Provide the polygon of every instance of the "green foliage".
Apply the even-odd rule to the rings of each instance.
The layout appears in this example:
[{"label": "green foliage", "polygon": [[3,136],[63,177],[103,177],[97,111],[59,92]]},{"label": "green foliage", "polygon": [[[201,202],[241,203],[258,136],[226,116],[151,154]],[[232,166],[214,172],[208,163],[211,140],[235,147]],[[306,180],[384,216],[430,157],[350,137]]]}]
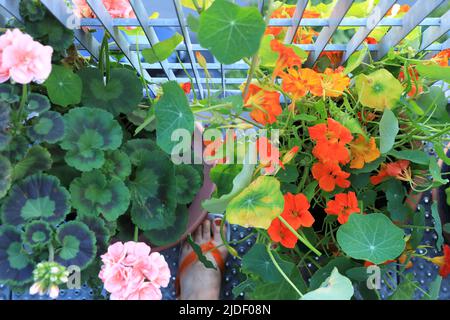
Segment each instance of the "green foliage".
[{"label": "green foliage", "polygon": [[173,36],[165,40],[161,41],[157,43],[151,48],[142,50],[142,54],[147,63],[155,63],[167,59],[174,51],[179,44],[183,41],[183,37],[179,33],[175,33]]},{"label": "green foliage", "polygon": [[189,165],[182,165],[184,164],[175,166],[176,181],[177,195],[177,199],[178,203],[183,204],[187,204],[191,202],[200,189],[202,182],[202,178],[196,169]]},{"label": "green foliage", "polygon": [[29,149],[23,159],[16,163],[13,169],[13,180],[19,180],[33,174],[50,169],[52,165],[52,159],[50,153],[46,149],[39,145],[35,145]]},{"label": "green foliage", "polygon": [[8,145],[11,139],[10,135],[9,135],[7,130],[10,122],[10,114],[11,110],[9,104],[8,104],[4,102],[0,102],[0,151],[5,149]]},{"label": "green foliage", "polygon": [[131,173],[131,162],[127,154],[120,150],[115,150],[111,152],[107,152],[105,158],[105,162],[101,170],[106,174],[111,177],[116,177],[122,180],[126,179]]},{"label": "green foliage", "polygon": [[325,281],[321,285],[321,286],[313,291],[309,292],[302,297],[301,300],[350,300],[354,293],[354,289],[351,281],[346,277],[340,274],[337,268],[334,268],[331,273],[330,277]]},{"label": "green foliage", "polygon": [[218,164],[211,168],[209,175],[211,180],[216,186],[215,196],[220,197],[231,192],[233,185],[233,181],[236,176],[242,171],[243,166],[239,164]]},{"label": "green foliage", "polygon": [[27,133],[29,137],[33,140],[38,142],[43,141],[53,144],[63,139],[64,133],[64,122],[62,117],[60,113],[52,111],[48,111],[33,120],[35,121],[32,126],[28,128]]},{"label": "green foliage", "polygon": [[7,193],[11,185],[12,177],[12,170],[11,165],[8,159],[3,156],[0,155],[0,199],[4,197]]},{"label": "green foliage", "polygon": [[65,107],[78,104],[81,100],[82,88],[82,81],[80,77],[69,69],[65,67],[57,65],[53,65],[51,74],[44,84],[47,89],[49,97],[52,103]]},{"label": "green foliage", "polygon": [[379,125],[380,135],[380,152],[385,153],[389,152],[392,148],[395,142],[396,137],[399,131],[399,126],[398,121],[394,113],[389,109],[385,109]]},{"label": "green foliage", "polygon": [[43,113],[49,110],[51,106],[50,103],[49,99],[45,96],[40,94],[35,93],[31,93],[28,97],[28,101],[25,107],[25,110],[29,113],[35,112],[39,114]]},{"label": "green foliage", "polygon": [[119,124],[108,111],[92,108],[82,107],[73,109],[64,115],[64,125],[65,133],[63,141],[60,144],[61,148],[67,151],[65,158],[66,162],[71,166],[81,171],[88,171],[101,168],[104,164],[105,160],[104,152],[118,149],[122,142],[122,130]]},{"label": "green foliage", "polygon": [[52,239],[52,228],[47,222],[43,221],[33,221],[27,224],[26,224],[24,233],[22,233],[22,238],[23,242],[33,248],[38,248],[46,246]]},{"label": "green foliage", "polygon": [[216,0],[208,9],[201,14],[198,34],[200,45],[205,48],[209,49],[216,58],[222,63],[227,64],[231,64],[245,57],[249,57],[257,52],[263,35],[265,30],[265,23],[257,8],[253,7],[242,7],[225,0]]}]

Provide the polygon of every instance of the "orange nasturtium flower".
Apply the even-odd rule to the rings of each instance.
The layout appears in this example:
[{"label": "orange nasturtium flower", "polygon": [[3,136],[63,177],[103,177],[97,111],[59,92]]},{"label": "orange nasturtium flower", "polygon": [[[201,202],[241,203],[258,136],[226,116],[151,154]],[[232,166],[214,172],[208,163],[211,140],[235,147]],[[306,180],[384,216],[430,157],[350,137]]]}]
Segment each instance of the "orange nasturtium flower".
[{"label": "orange nasturtium flower", "polygon": [[181,83],[180,85],[183,91],[187,94],[189,94],[191,90],[191,82],[187,82],[185,83]]},{"label": "orange nasturtium flower", "polygon": [[272,241],[281,243],[284,247],[289,248],[294,248],[296,244],[298,239],[296,235],[290,231],[288,227],[283,224],[280,219],[276,218],[272,221],[272,222],[270,226],[267,231]]},{"label": "orange nasturtium flower", "polygon": [[380,170],[376,176],[370,177],[370,180],[373,185],[377,185],[384,181],[389,177],[393,177],[399,180],[403,181],[412,182],[412,175],[410,166],[410,162],[407,160],[398,160],[398,161],[386,164],[382,164]]},{"label": "orange nasturtium flower", "polygon": [[350,181],[346,180],[350,177],[350,173],[345,172],[340,168],[338,164],[334,163],[324,163],[318,162],[313,165],[311,170],[313,175],[314,179],[318,181],[320,187],[323,191],[330,192],[334,191],[336,185],[342,188],[347,188],[351,186]]},{"label": "orange nasturtium flower", "polygon": [[327,118],[327,124],[319,124],[308,128],[311,139],[317,143],[313,150],[313,155],[322,162],[326,163],[329,162],[334,163],[347,164],[350,160],[349,150],[345,146],[354,139],[349,130],[338,122],[331,118]]},{"label": "orange nasturtium flower", "polygon": [[365,137],[360,134],[354,141],[349,144],[351,153],[351,157],[350,168],[355,169],[359,169],[363,168],[366,163],[372,162],[380,157],[380,152],[376,145],[374,137],[371,137],[368,142]]},{"label": "orange nasturtium flower", "polygon": [[297,67],[301,67],[303,61],[297,54],[292,47],[288,47],[281,42],[276,39],[272,39],[270,43],[271,49],[279,54],[273,74],[274,76],[281,75],[285,69],[290,68]]},{"label": "orange nasturtium flower", "polygon": [[443,250],[445,255],[441,256],[437,256],[433,258],[430,259],[430,261],[440,267],[439,272],[440,275],[445,278],[449,276],[450,274],[450,246],[446,245],[445,244]]},{"label": "orange nasturtium flower", "polygon": [[[271,15],[271,19],[275,19],[292,18],[293,15],[295,10],[295,6],[285,6],[283,5],[281,6],[275,10],[273,12]],[[284,27],[275,27],[271,26],[266,29],[265,34],[270,34],[276,36],[277,36],[282,32]]]},{"label": "orange nasturtium flower", "polygon": [[283,80],[282,84],[282,88],[286,93],[290,94],[293,99],[297,100],[305,96],[309,92],[317,96],[321,96],[323,91],[322,86],[322,80],[319,74],[314,71],[314,70],[306,68],[300,69],[296,69],[290,68],[287,72],[281,75]]},{"label": "orange nasturtium flower", "polygon": [[350,78],[343,74],[343,67],[340,67],[335,70],[327,68],[322,75],[321,73],[322,81],[323,95],[330,97],[338,97],[342,95],[345,89],[346,90],[350,83]]},{"label": "orange nasturtium flower", "polygon": [[327,214],[334,215],[338,215],[338,223],[345,224],[348,220],[349,216],[354,213],[359,213],[360,209],[358,205],[358,200],[354,192],[350,192],[346,194],[344,193],[340,193],[336,195],[334,200],[330,200],[327,204],[325,211]]},{"label": "orange nasturtium flower", "polygon": [[270,124],[276,122],[276,117],[282,113],[282,109],[280,103],[280,93],[276,91],[266,90],[260,87],[255,84],[250,84],[247,96],[244,99],[244,107],[251,109],[250,115],[252,119],[259,123],[263,125]]},{"label": "orange nasturtium flower", "polygon": [[450,55],[450,49],[445,49],[434,56],[431,60],[435,62],[441,66],[446,67],[448,66],[448,62]]}]

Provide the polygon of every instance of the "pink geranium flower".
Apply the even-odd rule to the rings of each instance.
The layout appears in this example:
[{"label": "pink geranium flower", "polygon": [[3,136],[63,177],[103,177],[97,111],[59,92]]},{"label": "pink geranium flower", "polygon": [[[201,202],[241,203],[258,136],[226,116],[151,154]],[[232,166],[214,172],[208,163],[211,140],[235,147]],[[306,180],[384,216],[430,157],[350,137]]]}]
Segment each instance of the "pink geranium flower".
[{"label": "pink geranium flower", "polygon": [[117,242],[109,246],[107,253],[101,256],[103,265],[99,274],[99,278],[103,281],[105,290],[111,293],[110,300],[159,300],[162,298],[161,287],[167,287],[170,280],[170,270],[163,256],[156,252],[151,253],[151,249],[146,243],[129,241],[125,243]]},{"label": "pink geranium flower", "polygon": [[[105,7],[110,14],[112,18],[134,18],[135,15],[130,4],[128,0],[102,0]],[[74,11],[77,16],[81,18],[95,18],[95,14],[94,14],[85,0],[73,0],[75,7]]]},{"label": "pink geranium flower", "polygon": [[53,50],[51,46],[44,46],[38,42],[33,40],[33,38],[27,34],[22,33],[19,29],[8,30],[4,35],[0,36],[0,84],[10,79],[21,84],[27,84],[33,81],[40,83],[44,82],[50,74],[52,69],[51,61]]}]

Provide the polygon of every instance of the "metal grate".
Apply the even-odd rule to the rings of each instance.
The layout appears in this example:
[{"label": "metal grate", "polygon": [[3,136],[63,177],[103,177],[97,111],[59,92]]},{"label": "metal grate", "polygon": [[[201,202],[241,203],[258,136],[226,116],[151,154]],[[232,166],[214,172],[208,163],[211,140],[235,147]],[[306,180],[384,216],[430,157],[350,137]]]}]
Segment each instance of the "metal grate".
[{"label": "metal grate", "polygon": [[[180,0],[156,0],[152,0],[151,3],[160,2],[173,7],[173,18],[150,19],[145,5],[149,0],[129,0],[136,17],[128,19],[113,19],[108,13],[101,0],[86,0],[97,18],[81,19],[81,23],[75,31],[76,43],[79,49],[87,51],[93,58],[98,58],[100,43],[86,27],[109,31],[113,43],[111,49],[123,53],[126,63],[130,64],[151,83],[156,84],[171,80],[182,82],[190,81],[183,71],[183,66],[195,80],[195,88],[201,98],[205,93],[204,85],[207,80],[203,71],[195,59],[195,51],[207,51],[197,43],[189,27],[186,17],[187,10],[182,7]],[[367,18],[350,18],[345,17],[355,0],[339,0],[328,18],[302,18],[303,13],[308,4],[308,0],[298,0],[293,18],[287,19],[271,19],[268,26],[280,26],[289,28],[285,38],[285,43],[291,43],[299,27],[322,27],[322,29],[313,44],[294,44],[304,50],[311,52],[306,63],[309,67],[317,60],[323,51],[343,51],[342,64],[356,51],[361,49],[364,40],[377,26],[391,27],[380,42],[369,47],[376,59],[380,59],[387,54],[390,48],[394,47],[417,26],[423,27],[420,51],[437,52],[450,47],[450,13],[446,12],[441,18],[428,17],[432,11],[449,0],[416,0],[409,11],[401,18],[393,18],[385,17],[386,12],[398,1],[394,0],[381,0]],[[173,29],[183,34],[184,42],[177,47],[177,53],[184,58],[183,64],[176,60],[150,64],[144,62],[138,49],[149,48],[160,41],[155,28]],[[212,56],[208,56],[208,65],[212,78],[208,81],[215,85],[216,91],[221,91],[225,94],[238,93],[237,86],[245,81],[244,75],[238,73],[239,77],[232,77],[232,71],[244,73],[249,67],[243,60],[230,65],[224,65],[216,61]],[[70,28],[73,23],[73,15],[66,5],[67,0],[40,0],[62,24]],[[0,0],[0,14],[5,18],[14,17],[20,20],[18,0]],[[338,27],[358,27],[353,37],[345,44],[329,44]],[[119,27],[142,27],[143,36],[129,36]],[[265,0],[258,0],[261,9]],[[446,37],[441,44],[436,41]],[[152,92],[156,93],[156,88],[151,86]],[[141,62],[142,70],[139,66]]]}]

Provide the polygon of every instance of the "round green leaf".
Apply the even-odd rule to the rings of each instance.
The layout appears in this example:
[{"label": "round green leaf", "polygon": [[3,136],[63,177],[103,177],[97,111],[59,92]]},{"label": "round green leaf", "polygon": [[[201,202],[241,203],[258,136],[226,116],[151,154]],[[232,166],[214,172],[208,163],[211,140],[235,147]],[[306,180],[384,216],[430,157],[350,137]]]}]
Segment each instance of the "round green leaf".
[{"label": "round green leaf", "polygon": [[11,85],[12,84],[2,83],[4,84],[0,84],[0,102],[4,102],[12,104],[20,101],[19,91],[17,86]]},{"label": "round green leaf", "polygon": [[210,50],[220,63],[231,64],[245,57],[249,57],[257,52],[266,27],[263,18],[256,7],[243,7],[225,0],[216,0],[200,17],[200,23],[198,35],[201,46]]},{"label": "round green leaf", "polygon": [[76,221],[79,221],[87,225],[90,230],[95,234],[97,247],[98,248],[97,252],[105,252],[109,241],[111,236],[111,233],[103,219],[99,217],[86,216],[78,215]]},{"label": "round green leaf", "polygon": [[39,145],[35,145],[28,150],[24,158],[17,163],[16,164],[13,169],[13,180],[18,180],[39,172],[47,170],[51,168],[52,164],[52,159],[50,154],[46,149]]},{"label": "round green leaf", "polygon": [[22,238],[23,242],[27,244],[33,248],[46,246],[51,240],[52,234],[52,230],[50,226],[47,222],[43,221],[32,221],[25,226],[25,230],[23,234],[22,233]]},{"label": "round green leaf", "polygon": [[48,111],[33,120],[35,121],[32,126],[28,128],[27,133],[30,138],[35,141],[44,141],[53,144],[63,139],[64,133],[64,122],[62,117],[60,113],[52,111]]},{"label": "round green leaf", "polygon": [[7,193],[11,185],[12,177],[12,170],[11,165],[8,159],[0,155],[0,199],[4,197]]},{"label": "round green leaf", "polygon": [[393,224],[391,220],[383,214],[379,213],[363,215],[358,214],[350,215],[348,222],[340,227],[337,233],[337,240],[342,250],[349,256],[355,259],[369,261],[375,264],[380,264],[388,260],[396,259],[403,251],[405,247],[404,235],[404,231]]},{"label": "round green leaf", "polygon": [[109,177],[116,177],[122,180],[126,179],[131,173],[131,163],[128,155],[120,150],[116,150],[107,153],[105,159],[105,163],[102,168],[102,171],[106,173]]},{"label": "round green leaf", "polygon": [[30,113],[34,112],[39,114],[43,113],[47,111],[51,108],[51,105],[49,100],[46,96],[39,94],[35,93],[31,93],[28,97],[28,101],[26,105],[25,106],[25,110],[29,113]]},{"label": "round green leaf", "polygon": [[273,219],[282,213],[284,206],[284,197],[280,190],[280,183],[276,178],[268,176],[260,176],[232,200],[228,205],[226,211],[226,217],[229,223],[236,224],[246,227],[254,227],[268,229]]},{"label": "round green leaf", "polygon": [[82,86],[82,81],[80,77],[69,69],[63,66],[53,65],[51,74],[47,80],[44,84],[47,89],[49,97],[52,103],[65,107],[70,105],[74,105],[79,104],[81,100]]}]

